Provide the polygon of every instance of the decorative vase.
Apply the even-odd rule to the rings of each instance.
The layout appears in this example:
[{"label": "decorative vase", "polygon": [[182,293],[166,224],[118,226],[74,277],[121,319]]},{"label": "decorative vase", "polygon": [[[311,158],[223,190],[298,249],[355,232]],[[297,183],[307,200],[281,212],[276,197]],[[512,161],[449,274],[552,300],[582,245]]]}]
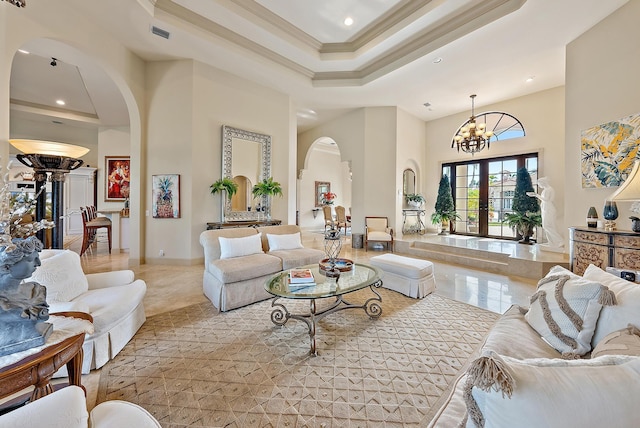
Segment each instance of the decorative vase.
[{"label": "decorative vase", "polygon": [[421,202],[417,201],[408,201],[408,205],[412,207],[419,208],[422,204]]},{"label": "decorative vase", "polygon": [[606,221],[605,224],[605,230],[610,231],[615,230],[616,226],[615,220],[617,219],[619,214],[618,211],[617,206],[615,201],[611,201],[607,200],[603,209],[603,216]]},{"label": "decorative vase", "polygon": [[589,208],[587,216],[587,226],[591,228],[595,228],[597,227],[597,223],[598,217],[596,209],[593,206]]},{"label": "decorative vase", "polygon": [[630,216],[632,217],[629,217],[632,221],[631,227],[632,231],[636,232],[640,232],[640,218],[634,216]]},{"label": "decorative vase", "polygon": [[342,246],[342,242],[340,232],[335,223],[332,222],[329,229],[325,231],[324,241],[325,253],[328,259],[329,269],[324,271],[327,277],[340,277],[340,272],[336,267],[335,269],[336,260],[339,256]]}]

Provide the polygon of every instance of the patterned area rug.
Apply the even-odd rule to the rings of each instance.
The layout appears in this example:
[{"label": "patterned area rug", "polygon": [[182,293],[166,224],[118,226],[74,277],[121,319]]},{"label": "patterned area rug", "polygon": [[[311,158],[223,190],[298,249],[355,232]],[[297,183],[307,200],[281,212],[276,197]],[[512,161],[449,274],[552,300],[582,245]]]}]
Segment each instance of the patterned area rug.
[{"label": "patterned area rug", "polygon": [[[432,294],[421,300],[415,300],[385,289],[381,289],[383,312],[379,319],[373,321],[361,309],[350,309],[329,315],[319,322],[317,333],[318,356],[309,356],[310,345],[307,325],[292,318],[283,328],[273,325],[270,319],[271,300],[220,314],[207,302],[149,318],[127,347],[102,369],[97,401],[120,399],[140,404],[153,414],[164,427],[389,427],[425,427],[447,396],[453,382],[466,366],[499,315]],[[348,301],[360,304],[373,295],[368,288],[349,295]],[[297,311],[307,309],[309,303],[297,302]]]}]

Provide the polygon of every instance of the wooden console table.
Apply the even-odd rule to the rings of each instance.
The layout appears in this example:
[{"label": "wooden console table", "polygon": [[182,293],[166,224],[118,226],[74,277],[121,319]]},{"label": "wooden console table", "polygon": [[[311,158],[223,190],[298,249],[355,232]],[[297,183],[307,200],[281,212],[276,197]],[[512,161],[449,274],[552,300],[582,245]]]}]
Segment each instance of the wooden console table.
[{"label": "wooden console table", "polygon": [[[82,348],[85,336],[85,331],[69,336],[58,342],[44,348],[38,352],[0,369],[0,399],[7,397],[30,386],[35,386],[30,397],[30,401],[36,400],[53,392],[50,380],[56,371],[66,364],[68,372],[69,384],[79,386],[84,389],[81,383],[81,374],[83,358],[83,352]],[[92,322],[92,317],[88,314],[80,312],[63,312],[50,315],[86,320]]]},{"label": "wooden console table", "polygon": [[571,270],[581,276],[590,264],[594,264],[604,270],[607,266],[635,271],[640,269],[640,234],[627,230],[606,231],[602,229],[583,227],[570,227],[570,260]]},{"label": "wooden console table", "polygon": [[218,222],[207,222],[207,230],[218,229],[234,228],[247,227],[255,227],[268,226],[279,225],[282,223],[281,220],[274,219],[270,220],[244,220],[240,221]]}]

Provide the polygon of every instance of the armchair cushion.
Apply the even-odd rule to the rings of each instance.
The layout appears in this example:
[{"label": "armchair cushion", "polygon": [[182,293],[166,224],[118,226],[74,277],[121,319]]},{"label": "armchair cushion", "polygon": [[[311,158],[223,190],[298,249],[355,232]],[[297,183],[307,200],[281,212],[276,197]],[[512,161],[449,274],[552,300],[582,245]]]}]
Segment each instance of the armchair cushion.
[{"label": "armchair cushion", "polygon": [[80,256],[75,252],[67,250],[53,252],[49,251],[41,253],[41,265],[27,281],[34,281],[44,285],[47,289],[47,302],[67,302],[72,300],[88,290],[88,281],[82,270],[81,265]]}]

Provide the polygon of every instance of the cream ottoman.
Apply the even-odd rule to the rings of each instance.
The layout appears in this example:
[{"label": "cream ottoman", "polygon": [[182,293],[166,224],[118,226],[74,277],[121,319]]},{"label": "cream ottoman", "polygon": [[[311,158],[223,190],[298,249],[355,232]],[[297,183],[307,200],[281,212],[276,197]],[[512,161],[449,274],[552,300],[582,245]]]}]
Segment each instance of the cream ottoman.
[{"label": "cream ottoman", "polygon": [[433,263],[429,261],[391,254],[385,254],[370,258],[370,264],[382,270],[383,287],[399,292],[409,297],[416,298],[422,298],[434,291],[436,287],[434,273]]}]

